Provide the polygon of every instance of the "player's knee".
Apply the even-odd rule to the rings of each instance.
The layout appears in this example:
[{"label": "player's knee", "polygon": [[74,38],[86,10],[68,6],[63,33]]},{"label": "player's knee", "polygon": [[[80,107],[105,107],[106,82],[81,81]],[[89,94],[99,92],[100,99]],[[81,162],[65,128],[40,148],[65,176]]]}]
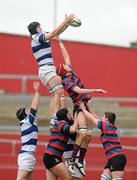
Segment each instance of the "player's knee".
[{"label": "player's knee", "polygon": [[61,94],[62,92],[63,87],[61,83],[57,84],[49,88],[49,92],[51,95],[56,93]]},{"label": "player's knee", "polygon": [[60,98],[65,95],[62,93],[62,88],[60,87],[56,89],[55,92]]},{"label": "player's knee", "polygon": [[91,138],[93,132],[92,129],[87,129],[87,136],[89,136]]},{"label": "player's knee", "polygon": [[123,180],[123,178],[119,176],[120,177],[116,177],[111,180]]},{"label": "player's knee", "polygon": [[87,134],[87,127],[80,127],[78,130],[79,135],[82,139],[86,138]]},{"label": "player's knee", "polygon": [[111,180],[111,177],[108,175],[104,173],[102,174],[101,175],[101,180]]},{"label": "player's knee", "polygon": [[69,174],[68,173],[64,179],[67,180],[72,180],[72,176]]}]

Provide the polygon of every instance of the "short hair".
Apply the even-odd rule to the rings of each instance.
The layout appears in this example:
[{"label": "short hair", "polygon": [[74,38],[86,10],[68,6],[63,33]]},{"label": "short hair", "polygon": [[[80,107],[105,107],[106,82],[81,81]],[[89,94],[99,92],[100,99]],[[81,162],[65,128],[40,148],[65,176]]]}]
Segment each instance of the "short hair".
[{"label": "short hair", "polygon": [[37,34],[38,33],[36,29],[38,28],[36,27],[40,26],[40,23],[39,22],[33,22],[29,24],[27,28],[28,28],[28,32],[29,31],[31,35]]},{"label": "short hair", "polygon": [[111,112],[105,112],[104,114],[106,119],[107,117],[108,119],[108,121],[112,124],[114,125],[116,118],[116,117],[115,113]]},{"label": "short hair", "polygon": [[67,121],[68,123],[69,120],[67,114],[68,114],[68,110],[65,108],[60,109],[56,114],[57,118],[58,121],[63,120]]},{"label": "short hair", "polygon": [[25,111],[26,108],[22,107],[18,109],[16,113],[16,115],[19,120],[23,120],[27,115]]}]

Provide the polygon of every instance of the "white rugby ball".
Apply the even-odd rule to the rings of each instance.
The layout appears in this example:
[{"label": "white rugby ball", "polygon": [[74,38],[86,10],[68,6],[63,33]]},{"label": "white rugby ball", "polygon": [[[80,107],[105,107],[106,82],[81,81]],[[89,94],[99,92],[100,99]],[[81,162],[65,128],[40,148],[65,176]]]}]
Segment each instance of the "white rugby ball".
[{"label": "white rugby ball", "polygon": [[69,25],[73,27],[77,27],[81,26],[82,22],[81,21],[78,17],[75,17],[73,21],[68,24],[71,24]]}]

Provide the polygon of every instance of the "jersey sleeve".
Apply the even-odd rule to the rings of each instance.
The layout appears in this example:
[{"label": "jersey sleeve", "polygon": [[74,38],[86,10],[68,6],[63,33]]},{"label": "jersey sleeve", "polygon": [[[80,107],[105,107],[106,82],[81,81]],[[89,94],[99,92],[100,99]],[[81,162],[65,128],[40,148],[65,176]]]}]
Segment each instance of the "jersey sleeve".
[{"label": "jersey sleeve", "polygon": [[61,129],[61,132],[65,134],[70,134],[70,130],[69,132],[70,128],[70,125],[66,124],[64,124]]},{"label": "jersey sleeve", "polygon": [[69,78],[65,78],[63,81],[64,89],[67,91],[72,90],[73,91],[76,86],[77,86],[75,81],[74,83],[73,81],[68,79]]},{"label": "jersey sleeve", "polygon": [[33,123],[36,117],[37,110],[36,110],[32,108],[30,110],[29,116],[28,114],[29,118],[28,117],[30,124],[34,124]]},{"label": "jersey sleeve", "polygon": [[41,33],[39,34],[34,35],[33,34],[32,39],[38,43],[42,43],[41,44],[45,42],[45,33]]},{"label": "jersey sleeve", "polygon": [[107,123],[104,121],[98,120],[98,122],[97,126],[102,132],[103,133],[105,134],[107,127]]}]

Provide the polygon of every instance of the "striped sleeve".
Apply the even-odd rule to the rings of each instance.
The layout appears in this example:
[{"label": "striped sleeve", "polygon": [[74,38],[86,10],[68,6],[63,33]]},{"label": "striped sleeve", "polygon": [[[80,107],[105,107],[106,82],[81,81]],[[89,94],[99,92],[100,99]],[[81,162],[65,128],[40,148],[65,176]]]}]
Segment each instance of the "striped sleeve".
[{"label": "striped sleeve", "polygon": [[35,119],[37,110],[36,110],[32,108],[30,110],[29,116],[29,120],[30,124],[33,124],[34,120]]},{"label": "striped sleeve", "polygon": [[104,121],[98,120],[98,128],[101,129],[102,133],[104,133],[105,134],[107,126],[107,123]]},{"label": "striped sleeve", "polygon": [[32,39],[38,43],[39,43],[43,44],[41,43],[45,42],[45,37],[44,39],[45,34],[44,33],[40,33],[40,34],[33,35],[32,38]]},{"label": "striped sleeve", "polygon": [[77,86],[75,80],[73,83],[73,81],[66,78],[66,80],[65,78],[63,82],[65,90],[69,91],[70,90],[74,91],[72,90]]},{"label": "striped sleeve", "polygon": [[66,124],[65,123],[63,127],[62,125],[61,132],[65,134],[70,134],[70,130],[69,132],[70,128],[70,125]]}]

